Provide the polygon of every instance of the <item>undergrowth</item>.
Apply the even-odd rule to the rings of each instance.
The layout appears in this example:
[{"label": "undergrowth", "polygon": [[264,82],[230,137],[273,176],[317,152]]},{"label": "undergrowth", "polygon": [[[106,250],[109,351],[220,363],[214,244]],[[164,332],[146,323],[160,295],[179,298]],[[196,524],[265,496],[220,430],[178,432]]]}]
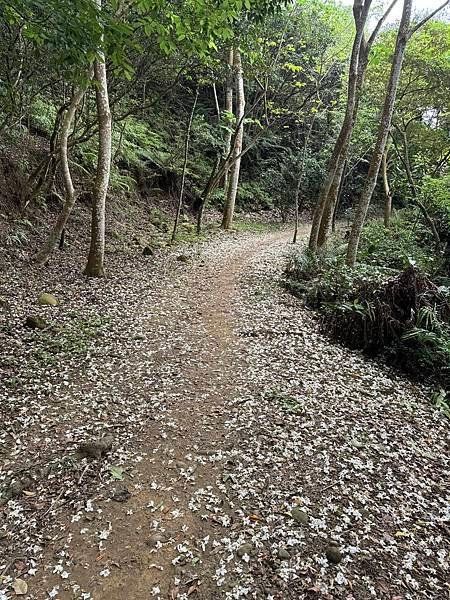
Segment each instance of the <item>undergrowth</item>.
[{"label": "undergrowth", "polygon": [[307,305],[320,311],[323,329],[337,340],[354,349],[360,349],[371,355],[382,355],[390,363],[398,366],[411,373],[431,377],[442,384],[443,388],[450,388],[450,287],[447,282],[444,254],[437,254],[430,241],[428,231],[418,221],[413,229],[412,221],[417,215],[412,211],[397,218],[388,230],[380,222],[372,222],[364,229],[358,265],[354,270],[345,265],[345,245],[342,239],[335,238],[325,250],[316,255],[304,248],[293,251],[286,269],[286,284],[291,291],[303,299]]}]

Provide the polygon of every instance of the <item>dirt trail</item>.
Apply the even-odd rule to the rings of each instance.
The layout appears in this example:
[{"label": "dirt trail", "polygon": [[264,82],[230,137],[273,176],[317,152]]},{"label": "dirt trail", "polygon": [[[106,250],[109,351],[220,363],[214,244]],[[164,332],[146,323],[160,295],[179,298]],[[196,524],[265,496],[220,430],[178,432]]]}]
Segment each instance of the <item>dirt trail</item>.
[{"label": "dirt trail", "polygon": [[[273,244],[284,244],[291,235],[286,232],[255,237],[243,246],[238,244],[224,256],[224,262],[197,260],[185,269],[183,283],[177,282],[171,293],[163,293],[159,300],[159,311],[152,305],[147,315],[143,305],[143,331],[161,331],[163,351],[158,351],[157,363],[166,374],[172,374],[172,380],[164,382],[164,392],[170,400],[163,415],[157,415],[140,440],[139,451],[144,458],[132,471],[133,480],[115,487],[120,491],[131,490],[131,496],[124,502],[106,501],[109,492],[103,492],[93,501],[94,511],[82,512],[80,520],[63,522],[65,540],[70,539],[70,544],[64,545],[64,563],[70,572],[67,582],[61,581],[61,570],[47,572],[34,590],[38,598],[50,590],[57,591],[57,598],[72,598],[79,588],[98,600],[111,600],[183,597],[182,594],[205,599],[214,598],[218,592],[212,577],[215,571],[214,553],[204,553],[205,546],[220,533],[223,523],[215,517],[215,504],[226,510],[215,480],[219,479],[224,465],[217,466],[216,453],[224,450],[224,423],[228,417],[227,406],[245,382],[245,357],[234,319],[234,306],[239,278],[246,266],[265,248]],[[134,358],[120,366],[122,381],[133,381]],[[50,544],[42,562],[52,564],[57,546]],[[203,510],[189,509],[196,501]],[[203,491],[195,497],[196,488]],[[179,351],[186,357],[180,360]],[[147,343],[156,344],[154,338]]]}]

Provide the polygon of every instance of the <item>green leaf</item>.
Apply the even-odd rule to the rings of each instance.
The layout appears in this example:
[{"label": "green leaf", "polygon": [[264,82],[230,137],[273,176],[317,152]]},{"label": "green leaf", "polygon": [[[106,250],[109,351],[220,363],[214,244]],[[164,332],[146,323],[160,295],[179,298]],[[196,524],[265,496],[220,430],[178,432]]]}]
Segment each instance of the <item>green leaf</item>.
[{"label": "green leaf", "polygon": [[124,469],[118,466],[111,466],[110,468],[110,472],[114,479],[121,480],[125,479],[124,478]]}]

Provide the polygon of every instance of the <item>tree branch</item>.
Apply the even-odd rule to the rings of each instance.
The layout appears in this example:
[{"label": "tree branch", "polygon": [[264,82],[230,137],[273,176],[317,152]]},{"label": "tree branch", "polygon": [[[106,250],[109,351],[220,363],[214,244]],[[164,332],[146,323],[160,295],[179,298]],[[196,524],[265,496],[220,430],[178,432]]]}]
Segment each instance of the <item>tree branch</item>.
[{"label": "tree branch", "polygon": [[433,11],[421,21],[410,31],[408,35],[408,39],[416,32],[420,29],[431,19],[439,12],[443,9],[450,4],[450,0],[447,0],[443,3]]},{"label": "tree branch", "polygon": [[370,36],[367,43],[366,47],[368,52],[373,44],[381,28],[394,7],[398,0],[393,0],[383,15],[378,21],[376,26]]}]

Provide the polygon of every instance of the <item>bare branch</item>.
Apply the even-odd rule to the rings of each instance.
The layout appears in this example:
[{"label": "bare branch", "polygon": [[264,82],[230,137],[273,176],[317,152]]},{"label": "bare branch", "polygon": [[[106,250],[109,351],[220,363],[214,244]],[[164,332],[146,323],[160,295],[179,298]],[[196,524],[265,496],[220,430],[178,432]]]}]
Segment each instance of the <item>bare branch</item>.
[{"label": "bare branch", "polygon": [[376,25],[368,40],[366,48],[368,52],[373,44],[381,28],[389,15],[396,4],[398,0],[393,0],[383,15],[379,20]]},{"label": "bare branch", "polygon": [[439,12],[444,9],[444,8],[450,4],[450,0],[447,0],[444,2],[438,7],[423,19],[409,32],[408,37],[409,38],[416,32],[420,29],[431,19]]}]

